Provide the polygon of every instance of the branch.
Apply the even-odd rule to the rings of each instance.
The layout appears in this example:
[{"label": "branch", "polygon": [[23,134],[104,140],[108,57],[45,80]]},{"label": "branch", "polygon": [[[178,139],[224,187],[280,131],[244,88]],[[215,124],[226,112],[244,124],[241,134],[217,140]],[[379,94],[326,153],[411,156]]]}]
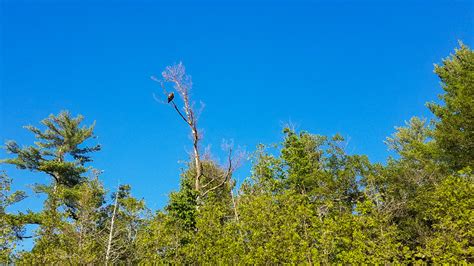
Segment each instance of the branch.
[{"label": "branch", "polygon": [[188,125],[192,127],[191,123],[190,123],[180,111],[176,104],[174,103],[174,99],[173,101],[170,102],[174,105],[173,106],[178,113],[181,117]]},{"label": "branch", "polygon": [[216,180],[216,178],[212,178],[203,173],[201,173],[201,177],[202,176],[206,178],[210,178],[211,180],[206,184],[200,187],[203,189],[205,188],[214,181]]},{"label": "branch", "polygon": [[[203,197],[208,193],[222,186],[227,182],[233,171],[232,164],[232,148],[229,148],[228,160],[229,166],[228,164],[228,168],[223,177],[224,178],[222,182],[215,186],[209,189],[203,193],[202,192],[201,197]],[[209,184],[208,182],[207,186]]]},{"label": "branch", "polygon": [[19,234],[21,233],[15,232],[15,236],[20,240],[27,239],[35,237],[36,236],[23,236]]}]

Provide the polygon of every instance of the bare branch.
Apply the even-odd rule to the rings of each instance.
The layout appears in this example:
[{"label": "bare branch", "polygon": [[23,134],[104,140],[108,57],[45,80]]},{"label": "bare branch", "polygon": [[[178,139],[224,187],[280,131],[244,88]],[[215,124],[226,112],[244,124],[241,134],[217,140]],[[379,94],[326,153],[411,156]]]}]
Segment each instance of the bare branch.
[{"label": "bare branch", "polygon": [[231,176],[233,171],[232,160],[232,147],[228,146],[228,167],[224,174],[223,179],[222,177],[222,182],[215,186],[209,189],[200,195],[203,197],[210,192],[222,186],[229,180]]},{"label": "bare branch", "polygon": [[179,110],[177,106],[174,102],[174,101],[169,102],[172,103],[173,106],[180,116],[187,124],[191,126],[191,124],[184,116]]},{"label": "bare branch", "polygon": [[110,257],[112,242],[114,227],[115,218],[118,205],[118,194],[119,190],[118,188],[115,197],[115,201],[114,205],[113,212],[111,219],[110,229],[108,241],[106,253],[106,257],[105,264],[107,265],[109,261]]},{"label": "bare branch", "polygon": [[[192,136],[194,164],[196,169],[195,184],[195,190],[200,192],[200,181],[202,174],[202,166],[199,149],[199,143],[200,137],[197,125],[197,121],[193,107],[193,105],[190,100],[190,91],[192,87],[192,81],[190,76],[186,74],[184,65],[181,63],[166,67],[165,71],[162,72],[162,76],[165,82],[173,83],[174,88],[183,101],[184,115],[180,110],[173,100],[169,101],[182,119],[187,123],[190,128]],[[163,89],[164,85],[162,85]]]}]

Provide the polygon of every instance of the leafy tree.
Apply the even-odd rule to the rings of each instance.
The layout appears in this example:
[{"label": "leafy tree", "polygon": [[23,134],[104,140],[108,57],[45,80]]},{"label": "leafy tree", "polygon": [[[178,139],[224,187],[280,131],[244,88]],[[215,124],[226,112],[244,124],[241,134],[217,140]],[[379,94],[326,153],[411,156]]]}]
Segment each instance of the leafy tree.
[{"label": "leafy tree", "polygon": [[168,264],[176,263],[177,264],[183,264],[187,262],[183,246],[188,242],[183,243],[183,239],[189,239],[193,232],[187,231],[177,224],[175,220],[165,213],[161,211],[157,211],[150,219],[146,220],[137,237],[137,241],[138,245],[137,250],[140,261],[144,263],[150,262]]},{"label": "leafy tree", "polygon": [[474,165],[474,54],[472,50],[465,45],[461,43],[460,48],[455,50],[454,54],[443,60],[443,65],[435,65],[435,72],[441,80],[443,90],[446,92],[439,97],[444,101],[444,105],[429,102],[428,107],[439,120],[436,124],[434,135],[438,146],[443,152],[443,158],[450,164],[452,171],[455,172],[465,167]]},{"label": "leafy tree", "polygon": [[102,208],[105,201],[105,190],[98,178],[99,173],[95,171],[93,178],[85,182],[83,182],[74,189],[68,192],[72,194],[67,198],[74,198],[74,202],[76,203],[77,219],[72,221],[72,231],[64,232],[71,235],[70,242],[67,244],[75,248],[74,249],[73,256],[74,264],[98,264],[104,261],[103,253],[98,251],[103,249],[103,240],[105,236],[105,233],[100,226],[100,221],[103,214]]},{"label": "leafy tree", "polygon": [[363,156],[347,155],[344,150],[344,140],[340,135],[336,135],[330,139],[322,136],[314,135],[303,132],[298,134],[288,129],[284,129],[285,139],[282,145],[281,153],[281,157],[286,173],[285,183],[292,189],[300,193],[309,195],[312,201],[322,204],[330,205],[345,211],[352,211],[360,193],[359,194],[357,183],[357,178],[365,174],[369,163],[367,158]]},{"label": "leafy tree", "polygon": [[324,231],[332,233],[330,238],[324,237],[321,242],[327,241],[326,245],[335,245],[335,254],[329,261],[347,264],[358,263],[378,264],[397,263],[404,262],[403,251],[403,247],[398,238],[398,230],[397,226],[391,223],[389,217],[379,210],[373,202],[369,200],[365,200],[358,203],[354,214],[350,214],[346,213],[335,217],[324,224]]},{"label": "leafy tree", "polygon": [[[213,245],[218,238],[222,237],[219,233],[217,225],[222,226],[227,220],[235,218],[232,208],[231,191],[230,193],[231,185],[227,182],[223,183],[225,170],[210,160],[202,160],[202,176],[201,181],[205,184],[203,188],[215,187],[216,188],[198,198],[199,193],[195,190],[193,184],[196,172],[194,164],[189,164],[189,166],[183,173],[181,177],[181,185],[179,191],[171,193],[169,202],[165,209],[166,213],[158,212],[150,224],[149,223],[140,238],[140,244],[148,245],[151,242],[146,238],[151,237],[156,239],[153,243],[159,243],[157,247],[152,247],[157,253],[145,255],[160,259],[159,261],[170,263],[188,263],[203,262],[204,255],[201,248],[204,245]],[[163,236],[163,232],[169,233]]]},{"label": "leafy tree", "polygon": [[194,234],[192,236],[192,242],[185,246],[187,254],[187,259],[192,262],[202,263],[215,262],[231,262],[232,254],[232,250],[227,249],[230,242],[226,239],[227,227],[230,223],[235,221],[236,217],[233,208],[231,191],[233,184],[229,182],[222,183],[220,179],[224,177],[225,170],[212,161],[207,160],[203,162],[203,178],[210,188],[212,186],[217,187],[199,199],[201,202],[198,209],[196,209]]},{"label": "leafy tree", "polygon": [[17,242],[22,238],[23,226],[22,221],[18,219],[18,217],[7,212],[8,207],[22,200],[26,197],[25,193],[22,191],[11,192],[11,185],[12,179],[8,177],[5,172],[0,172],[0,230],[1,234],[0,241],[0,262],[3,264],[9,264],[14,257],[13,252],[15,250]]},{"label": "leafy tree", "polygon": [[193,166],[191,165],[189,170],[183,173],[181,177],[180,186],[180,191],[170,193],[169,199],[169,203],[166,207],[166,209],[171,218],[181,227],[185,230],[189,230],[193,231],[196,227],[197,203],[198,194],[193,186],[195,172],[193,170]]},{"label": "leafy tree", "polygon": [[430,222],[430,234],[425,234],[421,240],[421,245],[417,247],[418,256],[428,261],[436,263],[448,263],[471,262],[474,260],[474,199],[472,196],[474,193],[474,176],[471,170],[468,169],[449,176],[443,180],[432,189],[419,194],[417,198],[418,204],[415,205],[422,219]]},{"label": "leafy tree", "polygon": [[[143,200],[138,200],[131,195],[131,187],[128,185],[120,185],[117,192],[113,196],[115,204],[107,206],[107,215],[101,227],[110,231],[106,234],[111,236],[107,245],[109,245],[108,250],[109,259],[105,263],[134,264],[139,260],[136,250],[138,245],[138,233],[144,223],[143,218],[143,214],[145,210],[145,204]],[[114,224],[111,226],[112,220],[114,220]]]}]

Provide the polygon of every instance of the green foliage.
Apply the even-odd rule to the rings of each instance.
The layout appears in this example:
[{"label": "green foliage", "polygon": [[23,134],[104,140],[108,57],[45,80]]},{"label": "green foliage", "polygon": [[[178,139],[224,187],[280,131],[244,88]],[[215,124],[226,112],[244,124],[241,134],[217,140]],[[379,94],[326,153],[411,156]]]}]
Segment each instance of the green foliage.
[{"label": "green foliage", "polygon": [[8,177],[5,172],[0,172],[0,242],[0,262],[3,264],[8,264],[14,258],[13,251],[15,250],[18,238],[23,233],[23,222],[20,218],[7,212],[7,208],[12,205],[22,200],[26,197],[24,192],[22,191],[11,192],[11,185],[12,179]]},{"label": "green foliage", "polygon": [[288,191],[281,194],[258,194],[242,195],[239,204],[239,209],[240,219],[239,226],[242,249],[244,253],[239,255],[244,263],[258,264],[273,263],[306,263],[310,261],[315,261],[318,251],[315,245],[315,239],[311,229],[316,228],[319,221],[313,223],[312,219],[316,216],[314,206],[309,203],[306,197],[298,193]]},{"label": "green foliage", "polygon": [[434,189],[420,193],[416,207],[422,219],[430,223],[430,233],[425,235],[422,240],[422,243],[417,250],[420,255],[430,261],[437,263],[444,263],[471,262],[474,258],[474,199],[472,196],[474,193],[474,176],[471,169],[467,168],[454,175],[450,175],[439,183],[435,185]]},{"label": "green foliage", "polygon": [[166,209],[171,218],[181,227],[186,230],[194,230],[196,222],[197,197],[197,193],[194,188],[194,171],[188,171],[182,174],[180,189],[178,192],[174,192],[170,193],[169,199],[169,203],[166,207]]},{"label": "green foliage", "polygon": [[460,48],[455,50],[454,54],[443,60],[443,65],[435,65],[435,72],[441,80],[443,90],[446,92],[439,97],[444,101],[444,105],[433,103],[427,104],[431,111],[437,116],[439,120],[436,124],[436,128],[434,134],[437,144],[443,151],[443,157],[450,165],[453,171],[461,170],[462,168],[474,165],[474,54],[472,50],[462,43]]},{"label": "green foliage", "polygon": [[[83,165],[91,160],[89,153],[100,150],[99,146],[83,147],[83,143],[93,136],[93,127],[79,126],[84,118],[80,116],[74,118],[67,112],[61,112],[58,116],[51,115],[40,123],[45,127],[44,131],[32,126],[25,127],[33,133],[37,140],[33,146],[21,147],[14,141],[7,142],[5,149],[16,157],[3,160],[4,163],[11,164],[18,168],[47,174],[53,179],[51,184],[37,184],[33,187],[35,192],[47,195],[42,212],[15,215],[16,219],[21,219],[24,223],[39,224],[36,234],[35,245],[31,252],[25,252],[21,254],[21,261],[25,263],[44,264],[65,262],[72,263],[79,262],[85,258],[75,251],[83,249],[77,247],[77,223],[83,222],[84,203],[88,206],[85,188],[89,181],[84,175],[88,169]],[[95,183],[95,187],[99,190],[91,193],[102,193]]]},{"label": "green foliage", "polygon": [[[182,172],[179,190],[171,193],[165,209],[151,214],[143,201],[132,196],[130,185],[121,185],[108,202],[97,171],[91,179],[84,174],[89,170],[84,163],[91,162],[89,153],[98,150],[100,146],[82,147],[92,135],[93,127],[79,127],[83,117],[71,118],[67,111],[42,121],[46,130],[28,127],[38,139],[35,145],[21,148],[14,142],[8,142],[5,149],[16,156],[3,161],[19,168],[45,173],[53,178],[51,183],[34,185],[34,192],[46,194],[43,210],[38,213],[27,212],[9,213],[6,208],[25,197],[24,192],[10,192],[11,178],[0,174],[0,249],[0,259],[21,264],[146,264],[426,264],[436,263],[465,264],[474,263],[474,235],[473,114],[473,52],[463,44],[454,54],[434,69],[441,79],[445,93],[441,97],[445,104],[428,104],[437,119],[432,121],[414,117],[387,139],[386,143],[395,154],[384,164],[372,164],[366,156],[346,153],[344,137],[338,135],[327,137],[284,128],[281,143],[258,146],[252,157],[252,170],[249,178],[237,186],[228,171],[210,159],[202,160],[201,191],[194,190],[196,171],[193,162]],[[14,252],[15,246],[24,234],[25,224],[38,224],[32,251]]]},{"label": "green foliage", "polygon": [[146,210],[144,201],[134,198],[131,193],[131,187],[128,185],[121,185],[116,193],[112,196],[113,202],[117,197],[117,207],[114,219],[114,225],[112,229],[110,225],[112,220],[114,205],[113,203],[106,207],[106,216],[102,226],[106,231],[108,236],[111,232],[112,239],[111,246],[111,257],[109,262],[113,264],[136,264],[138,260],[138,255],[136,251],[138,248],[138,235],[140,230],[144,225],[144,213]]},{"label": "green foliage", "polygon": [[[16,142],[10,141],[6,143],[6,151],[17,156],[3,161],[6,163],[14,165],[20,169],[26,169],[43,172],[52,176],[58,184],[72,186],[78,184],[82,179],[81,175],[88,170],[83,167],[84,163],[91,161],[91,158],[86,154],[100,150],[100,146],[98,145],[91,147],[79,147],[83,142],[92,137],[94,126],[86,127],[87,126],[79,127],[84,117],[80,116],[73,118],[68,112],[64,111],[57,116],[52,115],[40,122],[47,128],[43,131],[33,126],[27,126],[26,128],[35,134],[37,140],[34,146],[25,147],[21,148]],[[65,161],[68,154],[74,160],[70,162]]]}]

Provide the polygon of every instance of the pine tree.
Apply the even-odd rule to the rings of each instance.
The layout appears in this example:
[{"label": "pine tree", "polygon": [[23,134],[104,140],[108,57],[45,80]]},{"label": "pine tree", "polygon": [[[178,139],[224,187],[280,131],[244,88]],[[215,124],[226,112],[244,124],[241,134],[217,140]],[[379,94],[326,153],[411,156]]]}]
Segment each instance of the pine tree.
[{"label": "pine tree", "polygon": [[52,177],[52,182],[48,184],[37,184],[34,188],[35,192],[47,194],[43,210],[35,215],[34,221],[28,223],[40,223],[37,233],[38,236],[31,254],[25,255],[25,259],[31,263],[51,263],[68,262],[73,263],[73,246],[67,244],[71,235],[64,232],[74,231],[74,227],[69,223],[68,219],[78,220],[78,203],[75,191],[87,179],[84,174],[89,170],[84,163],[91,162],[91,157],[87,154],[100,150],[100,146],[84,146],[84,142],[93,137],[94,125],[88,127],[80,125],[83,120],[83,116],[71,117],[70,112],[64,111],[57,116],[51,115],[40,123],[45,127],[44,131],[32,126],[25,127],[34,134],[37,140],[33,146],[20,147],[15,141],[6,142],[6,150],[16,157],[3,160],[4,163],[11,164],[18,168],[47,174]]}]

